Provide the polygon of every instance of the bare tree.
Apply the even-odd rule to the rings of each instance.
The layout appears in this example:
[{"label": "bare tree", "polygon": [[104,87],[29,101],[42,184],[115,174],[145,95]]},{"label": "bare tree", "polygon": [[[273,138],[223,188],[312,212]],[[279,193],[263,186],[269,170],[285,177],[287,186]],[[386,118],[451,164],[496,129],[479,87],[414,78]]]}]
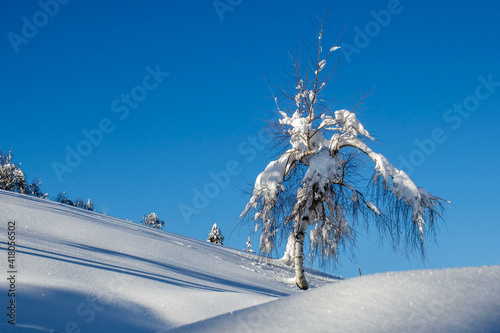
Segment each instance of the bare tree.
[{"label": "bare tree", "polygon": [[[311,226],[310,237],[311,253],[325,259],[337,260],[339,247],[356,239],[358,221],[366,222],[366,226],[374,224],[382,235],[388,235],[396,248],[402,243],[409,251],[418,250],[424,255],[424,240],[434,231],[436,218],[442,216],[444,201],[417,187],[405,172],[396,168],[382,155],[373,151],[367,143],[374,139],[359,121],[355,112],[359,106],[359,102],[350,110],[343,109],[332,111],[332,101],[324,100],[322,95],[339,62],[339,57],[331,67],[326,65],[339,48],[336,43],[324,52],[322,42],[326,24],[324,17],[316,28],[317,43],[303,43],[309,58],[305,65],[299,57],[293,57],[293,72],[288,73],[293,85],[290,89],[275,85],[283,98],[274,98],[279,114],[279,121],[269,123],[269,130],[277,147],[285,147],[277,159],[271,162],[257,178],[251,197],[241,217],[253,220],[261,230],[260,250],[268,254],[274,247],[277,240],[289,237],[284,259],[294,261],[296,285],[302,289],[307,289],[308,285],[304,273],[304,242],[306,234]],[[374,167],[371,179],[363,176],[363,170],[371,159]],[[250,210],[256,214],[249,215]]]}]

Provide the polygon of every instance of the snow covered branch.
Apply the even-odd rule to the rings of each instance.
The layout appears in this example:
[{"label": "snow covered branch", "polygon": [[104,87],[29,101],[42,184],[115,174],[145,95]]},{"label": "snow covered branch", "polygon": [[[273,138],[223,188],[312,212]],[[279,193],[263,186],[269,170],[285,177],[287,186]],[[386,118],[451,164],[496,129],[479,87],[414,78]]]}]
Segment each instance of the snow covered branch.
[{"label": "snow covered branch", "polygon": [[[356,230],[353,224],[360,212],[366,222],[372,221],[390,235],[396,244],[401,237],[401,232],[405,229],[404,242],[410,248],[417,248],[423,251],[426,232],[432,229],[436,217],[442,217],[443,200],[418,187],[405,172],[394,167],[385,156],[373,151],[367,144],[375,139],[365,128],[354,112],[344,109],[332,111],[327,103],[323,103],[322,93],[332,74],[322,75],[328,65],[328,57],[340,47],[332,45],[326,55],[322,57],[323,20],[318,33],[318,40],[314,62],[310,53],[310,66],[304,71],[299,61],[294,58],[295,74],[294,93],[287,92],[283,95],[289,99],[290,110],[281,108],[277,98],[273,94],[278,110],[278,120],[274,125],[278,130],[274,132],[288,140],[286,150],[275,160],[269,163],[256,179],[252,195],[241,216],[244,219],[251,210],[255,211],[253,219],[257,225],[263,225],[260,248],[266,254],[273,249],[276,236],[279,231],[290,230],[287,226],[293,220],[293,230],[287,240],[296,244],[287,244],[287,258],[295,258],[297,286],[307,289],[302,264],[304,255],[302,250],[307,230],[311,225],[310,244],[312,252],[320,255],[323,259],[332,258],[337,259],[339,246],[355,239]],[[373,196],[359,187],[359,182],[363,179],[357,171],[357,155],[367,157],[373,161],[373,186],[379,188]],[[315,73],[311,80],[307,75],[311,72]],[[415,242],[413,236],[420,240]]]}]

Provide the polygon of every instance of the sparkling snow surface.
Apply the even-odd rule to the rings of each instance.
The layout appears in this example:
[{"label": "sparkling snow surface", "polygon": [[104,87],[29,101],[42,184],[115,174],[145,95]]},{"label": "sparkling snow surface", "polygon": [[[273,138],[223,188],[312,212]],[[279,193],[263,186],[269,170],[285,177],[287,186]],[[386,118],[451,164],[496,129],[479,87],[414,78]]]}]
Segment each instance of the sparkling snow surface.
[{"label": "sparkling snow surface", "polygon": [[[294,287],[293,272],[276,260],[266,264],[253,254],[156,230],[152,228],[64,205],[0,190],[1,259],[5,262],[0,282],[1,332],[163,332],[173,329],[182,332],[423,332],[500,332],[500,266],[387,273],[342,280],[325,274],[308,272],[307,277],[312,289],[304,292]],[[7,254],[6,249],[7,221],[16,221],[16,327],[7,324],[8,285],[6,277]]]},{"label": "sparkling snow surface", "polygon": [[[269,263],[260,261],[257,255],[169,233],[111,217],[61,204],[0,190],[0,257],[3,263],[0,285],[0,332],[152,332],[163,331],[229,312],[268,302],[299,292],[290,281],[294,271],[276,261]],[[7,221],[16,221],[16,327],[7,324],[8,289],[7,272]],[[340,279],[319,272],[308,276],[311,285],[318,286]]]},{"label": "sparkling snow surface", "polygon": [[174,330],[173,332],[368,332],[427,332],[475,332],[500,332],[500,266],[398,272],[370,275],[358,278],[354,278],[321,287],[304,293],[211,319]]}]

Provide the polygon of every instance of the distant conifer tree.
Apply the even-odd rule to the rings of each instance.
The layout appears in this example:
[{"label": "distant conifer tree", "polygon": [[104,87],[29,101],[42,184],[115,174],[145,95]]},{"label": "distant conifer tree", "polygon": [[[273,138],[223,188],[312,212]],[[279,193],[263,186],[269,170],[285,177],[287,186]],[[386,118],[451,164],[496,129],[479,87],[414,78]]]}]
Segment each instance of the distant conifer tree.
[{"label": "distant conifer tree", "polygon": [[164,226],[165,222],[159,219],[159,218],[156,213],[152,213],[148,215],[144,215],[143,219],[142,219],[141,223],[147,226],[154,227],[152,228],[162,229]]},{"label": "distant conifer tree", "polygon": [[213,225],[211,231],[208,236],[207,241],[213,243],[223,245],[224,236],[222,234],[220,229],[217,225],[217,223],[213,223],[215,224]]},{"label": "distant conifer tree", "polygon": [[252,250],[251,239],[249,236],[247,239],[246,245],[247,247],[247,252],[249,252],[253,253],[254,251]]},{"label": "distant conifer tree", "polygon": [[66,204],[73,206],[75,206],[75,203],[70,199],[72,198],[68,198],[67,195],[66,191],[61,191],[63,192],[59,193],[56,199],[56,201],[61,203]]},{"label": "distant conifer tree", "polygon": [[4,155],[0,150],[0,189],[21,193],[25,194],[28,186],[25,175],[19,166],[11,163],[13,157],[11,151],[9,151],[8,155]]}]

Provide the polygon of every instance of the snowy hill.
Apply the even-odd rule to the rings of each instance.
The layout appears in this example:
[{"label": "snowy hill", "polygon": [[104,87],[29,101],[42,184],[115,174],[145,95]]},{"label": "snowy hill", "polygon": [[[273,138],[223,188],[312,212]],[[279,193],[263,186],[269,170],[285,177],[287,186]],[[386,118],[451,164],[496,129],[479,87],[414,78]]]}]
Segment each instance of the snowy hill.
[{"label": "snowy hill", "polygon": [[[146,332],[163,331],[226,313],[271,301],[299,292],[289,281],[293,274],[292,270],[277,263],[261,262],[256,255],[217,245],[184,237],[70,206],[0,190],[0,208],[2,275],[0,286],[0,304],[3,310],[0,332]],[[15,237],[14,280],[7,281],[11,274],[7,264],[7,236],[9,222],[15,222]],[[312,287],[339,280],[338,278],[320,273],[308,275]],[[15,330],[7,321],[8,306],[11,299],[15,300]],[[11,282],[15,285],[15,298],[7,296]]]},{"label": "snowy hill", "polygon": [[[0,284],[0,305],[3,310],[0,332],[164,332],[172,329],[179,332],[291,332],[500,332],[500,266],[385,273],[344,280],[318,272],[309,272],[308,277],[312,290],[301,292],[290,282],[293,272],[275,261],[263,262],[255,255],[202,241],[195,240],[65,205],[0,190],[0,205],[2,276]],[[8,226],[15,221],[16,253],[8,268]],[[15,301],[15,327],[7,323],[11,299]],[[15,298],[8,295],[11,288],[15,288]]]}]

